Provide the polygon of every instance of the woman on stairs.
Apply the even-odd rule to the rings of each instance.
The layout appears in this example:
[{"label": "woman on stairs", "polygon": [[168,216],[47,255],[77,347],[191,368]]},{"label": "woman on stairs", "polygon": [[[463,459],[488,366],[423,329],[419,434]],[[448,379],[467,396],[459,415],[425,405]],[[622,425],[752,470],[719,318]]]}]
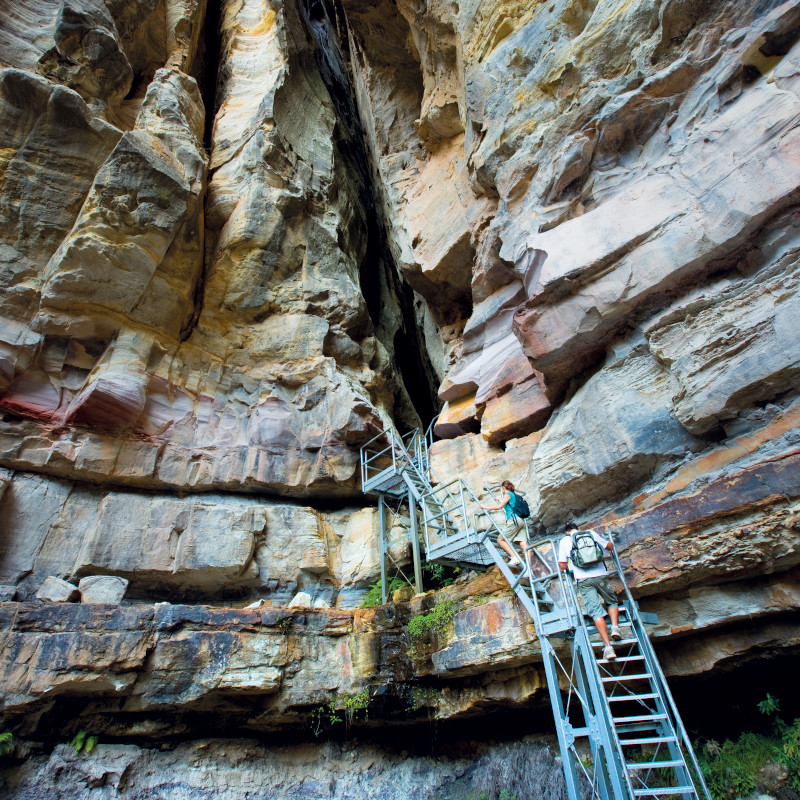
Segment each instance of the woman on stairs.
[{"label": "woman on stairs", "polygon": [[523,564],[510,545],[515,541],[522,549],[527,567],[527,551],[529,546],[526,521],[515,513],[515,506],[517,498],[514,485],[511,481],[506,479],[501,483],[501,498],[498,505],[480,505],[481,509],[492,511],[505,510],[506,519],[503,529],[503,536],[497,539],[498,544],[510,557],[509,566],[512,567]]}]

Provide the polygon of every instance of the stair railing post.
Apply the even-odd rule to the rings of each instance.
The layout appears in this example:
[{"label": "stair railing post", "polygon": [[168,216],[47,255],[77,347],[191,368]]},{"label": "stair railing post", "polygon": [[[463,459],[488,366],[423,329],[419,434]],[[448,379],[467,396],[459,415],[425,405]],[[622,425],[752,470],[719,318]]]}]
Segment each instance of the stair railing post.
[{"label": "stair railing post", "polygon": [[410,519],[410,529],[409,533],[411,542],[415,581],[415,589],[417,595],[423,593],[423,582],[422,577],[418,522],[418,516],[416,500],[409,488],[407,496],[408,500]]},{"label": "stair railing post", "polygon": [[381,583],[381,590],[382,604],[387,603],[387,586],[386,553],[387,549],[386,540],[385,511],[385,498],[383,493],[380,493],[378,509],[379,517],[379,549],[380,561]]},{"label": "stair railing post", "polygon": [[469,531],[467,508],[466,505],[466,500],[463,481],[460,485],[460,494],[459,492],[461,512],[463,533],[467,536]]}]

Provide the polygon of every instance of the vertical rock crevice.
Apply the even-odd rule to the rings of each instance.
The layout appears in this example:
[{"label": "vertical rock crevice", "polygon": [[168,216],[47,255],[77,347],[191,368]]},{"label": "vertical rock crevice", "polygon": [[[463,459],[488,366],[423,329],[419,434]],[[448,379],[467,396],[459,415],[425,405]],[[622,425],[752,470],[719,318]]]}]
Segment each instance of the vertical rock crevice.
[{"label": "vertical rock crevice", "polygon": [[[206,0],[204,17],[198,43],[198,50],[192,66],[191,75],[197,81],[205,112],[202,144],[209,159],[212,149],[212,140],[214,124],[218,103],[221,43],[220,23],[221,19],[221,0]],[[182,328],[180,338],[182,342],[188,340],[195,329],[203,307],[206,283],[212,252],[206,244],[203,254],[203,261],[194,290],[193,305],[193,313]]]},{"label": "vertical rock crevice", "polygon": [[437,377],[430,361],[414,310],[414,293],[401,277],[389,245],[386,224],[373,180],[373,170],[351,80],[350,50],[347,20],[340,4],[326,0],[300,0],[301,15],[314,48],[315,59],[322,78],[332,98],[337,119],[337,147],[345,166],[357,185],[358,223],[363,229],[363,253],[359,267],[360,286],[376,335],[392,357],[398,382],[404,387],[413,408],[408,408],[401,391],[396,394],[395,421],[401,429],[414,427],[419,419],[425,428],[438,412],[439,403],[436,396]]}]

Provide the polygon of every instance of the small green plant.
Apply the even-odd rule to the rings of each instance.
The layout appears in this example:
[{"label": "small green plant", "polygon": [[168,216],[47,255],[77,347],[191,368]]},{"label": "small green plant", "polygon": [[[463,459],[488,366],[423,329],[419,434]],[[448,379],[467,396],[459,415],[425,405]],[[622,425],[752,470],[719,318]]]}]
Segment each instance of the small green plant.
[{"label": "small green plant", "polygon": [[[361,603],[359,608],[371,608],[381,605],[382,601],[382,594],[381,581],[379,580],[370,586]],[[387,598],[390,599],[393,592],[409,584],[397,575],[389,580],[387,587]]]},{"label": "small green plant", "polygon": [[721,744],[714,740],[707,740],[699,750],[698,761],[714,800],[728,800],[750,794],[758,789],[762,771],[766,763],[780,763],[785,767],[792,786],[796,791],[800,791],[800,717],[790,727],[778,714],[780,707],[780,700],[767,693],[766,698],[757,704],[759,711],[772,719],[773,736],[768,736],[750,732],[743,732],[736,741],[727,740]]},{"label": "small green plant", "polygon": [[431,687],[413,686],[410,692],[410,701],[409,710],[415,711],[424,708],[430,708],[435,707],[442,695],[441,690]]},{"label": "small green plant", "polygon": [[449,567],[433,562],[423,566],[423,573],[426,579],[426,584],[433,589],[443,588],[452,584],[461,572],[461,567]]},{"label": "small green plant", "polygon": [[293,616],[291,615],[281,617],[278,621],[277,624],[279,628],[283,634],[287,634],[293,622]]},{"label": "small green plant", "polygon": [[780,707],[780,701],[767,693],[765,700],[757,704],[761,713],[773,717],[772,723],[774,732],[780,739],[781,754],[778,759],[785,767],[791,784],[795,790],[800,791],[800,718],[796,718],[791,726],[786,724],[784,720],[778,714]]},{"label": "small green plant", "polygon": [[343,721],[342,717],[338,716],[335,700],[331,700],[327,704],[319,706],[312,711],[312,730],[315,736],[319,736],[322,731],[327,727],[331,727],[334,725]]},{"label": "small green plant", "polygon": [[87,754],[92,752],[98,743],[98,737],[93,735],[89,736],[85,730],[80,730],[73,738],[70,743],[76,754],[83,753]]},{"label": "small green plant", "polygon": [[800,718],[796,718],[791,726],[786,726],[782,735],[782,745],[783,753],[781,757],[781,762],[786,766],[791,784],[796,791],[800,792]]},{"label": "small green plant", "polygon": [[0,756],[6,755],[12,750],[13,746],[13,734],[10,732],[2,732],[0,735]]},{"label": "small green plant", "polygon": [[415,616],[408,621],[408,630],[412,641],[409,652],[413,659],[419,655],[418,646],[423,638],[431,632],[437,635],[445,635],[455,614],[455,603],[451,601],[446,601],[436,605],[429,613]]},{"label": "small green plant", "polygon": [[370,700],[369,690],[365,690],[358,694],[343,698],[348,727],[357,716],[359,712],[364,711],[364,719],[368,719],[368,708]]},{"label": "small green plant", "polygon": [[714,800],[726,800],[751,794],[756,788],[758,775],[767,763],[778,759],[781,751],[775,739],[751,732],[745,732],[735,741],[727,740],[720,745],[712,740],[703,747],[698,759],[702,771]]},{"label": "small green plant", "polygon": [[429,613],[412,617],[409,621],[408,626],[409,633],[413,639],[418,639],[430,632],[438,634],[442,634],[446,633],[452,620],[455,615],[455,603],[452,601],[445,601],[435,606]]},{"label": "small green plant", "polygon": [[773,697],[767,692],[766,698],[756,705],[761,713],[769,716],[779,712],[780,704],[779,700]]},{"label": "small green plant", "polygon": [[507,790],[503,788],[500,792],[499,796],[499,800],[517,800],[517,796],[512,794]]},{"label": "small green plant", "polygon": [[703,751],[706,757],[710,759],[716,758],[723,751],[718,741],[710,738],[703,746]]}]

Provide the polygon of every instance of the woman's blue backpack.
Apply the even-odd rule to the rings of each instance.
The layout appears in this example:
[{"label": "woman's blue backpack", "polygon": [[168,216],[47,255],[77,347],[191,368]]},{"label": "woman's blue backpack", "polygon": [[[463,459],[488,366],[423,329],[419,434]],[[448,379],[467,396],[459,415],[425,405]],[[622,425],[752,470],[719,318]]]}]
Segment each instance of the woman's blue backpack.
[{"label": "woman's blue backpack", "polygon": [[523,519],[530,518],[530,509],[525,499],[519,494],[515,492],[510,493],[512,509],[515,515]]}]

